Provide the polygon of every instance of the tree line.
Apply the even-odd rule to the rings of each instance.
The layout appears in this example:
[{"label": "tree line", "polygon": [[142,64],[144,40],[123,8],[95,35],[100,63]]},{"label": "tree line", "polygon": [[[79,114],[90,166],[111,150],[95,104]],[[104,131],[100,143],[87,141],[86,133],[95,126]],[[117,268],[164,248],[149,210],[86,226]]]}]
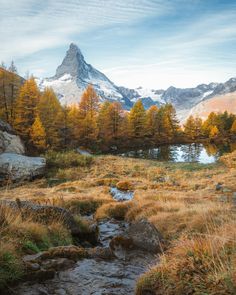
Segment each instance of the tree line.
[{"label": "tree line", "polygon": [[[101,150],[107,150],[117,147],[133,147],[137,145],[145,145],[173,142],[177,142],[184,139],[193,140],[204,138],[209,138],[214,140],[222,136],[236,135],[236,115],[226,113],[220,114],[211,113],[204,122],[199,118],[189,117],[182,129],[176,117],[175,109],[171,104],[167,104],[160,107],[152,106],[146,111],[141,100],[137,101],[129,112],[123,109],[120,103],[107,101],[100,103],[99,98],[91,84],[87,87],[82,96],[79,104],[68,106],[62,106],[52,88],[46,88],[42,93],[39,89],[33,77],[24,81],[23,85],[19,87],[19,78],[13,70],[3,74],[2,75],[0,70],[0,84],[2,88],[1,94],[0,113],[0,117],[4,120],[10,123],[26,143],[30,150],[36,150],[41,153],[47,149],[59,149],[74,148],[79,146],[83,146],[87,148]],[[6,84],[9,89],[6,92]]]}]

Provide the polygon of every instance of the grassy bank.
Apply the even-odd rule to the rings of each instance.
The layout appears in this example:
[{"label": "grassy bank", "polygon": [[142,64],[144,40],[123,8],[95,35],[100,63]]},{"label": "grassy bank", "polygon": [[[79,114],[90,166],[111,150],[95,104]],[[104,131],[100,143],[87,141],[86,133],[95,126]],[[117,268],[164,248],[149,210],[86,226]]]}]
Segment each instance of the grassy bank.
[{"label": "grassy bank", "polygon": [[[221,163],[208,165],[179,163],[164,163],[148,160],[122,158],[113,156],[99,156],[86,160],[74,162],[74,156],[53,155],[49,161],[50,165],[47,178],[16,188],[1,191],[1,199],[12,199],[19,198],[42,204],[58,205],[68,209],[75,214],[94,213],[97,219],[111,217],[133,221],[145,218],[152,222],[163,235],[166,241],[165,251],[160,257],[161,262],[141,277],[137,284],[136,294],[147,294],[147,291],[157,294],[234,294],[236,285],[235,279],[236,275],[235,265],[236,257],[235,207],[233,205],[233,196],[236,191],[236,153],[224,157]],[[134,200],[121,204],[114,202],[109,191],[111,185],[123,186],[135,189]],[[24,250],[19,251],[13,250],[14,257],[19,257]],[[47,238],[51,237],[51,231],[43,227]],[[34,238],[30,238],[38,248],[41,244]],[[16,242],[21,243],[24,239],[22,234]],[[4,244],[8,245],[10,237],[6,236]],[[1,242],[1,250],[6,248]],[[16,270],[21,269],[16,262]],[[41,224],[35,234],[41,230]],[[220,189],[216,189],[221,182]]]}]

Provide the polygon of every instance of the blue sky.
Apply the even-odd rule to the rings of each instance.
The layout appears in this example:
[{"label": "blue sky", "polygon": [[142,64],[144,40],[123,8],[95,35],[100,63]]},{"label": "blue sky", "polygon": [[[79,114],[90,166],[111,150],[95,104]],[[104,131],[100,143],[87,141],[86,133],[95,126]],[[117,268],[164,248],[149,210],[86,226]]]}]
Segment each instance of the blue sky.
[{"label": "blue sky", "polygon": [[61,62],[70,43],[74,42],[79,46],[88,62],[103,72],[116,84],[131,87],[142,86],[155,89],[166,88],[171,85],[181,87],[189,87],[213,81],[220,82],[236,75],[236,0],[115,0],[69,0],[65,1],[59,0],[0,0],[0,59],[8,63],[13,59],[22,75],[28,70],[37,76],[46,77],[54,75],[56,68]]}]

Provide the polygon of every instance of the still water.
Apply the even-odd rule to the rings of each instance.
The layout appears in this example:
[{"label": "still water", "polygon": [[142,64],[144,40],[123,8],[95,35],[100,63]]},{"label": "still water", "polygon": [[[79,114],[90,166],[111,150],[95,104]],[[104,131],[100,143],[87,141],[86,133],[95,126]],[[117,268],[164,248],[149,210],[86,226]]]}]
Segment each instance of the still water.
[{"label": "still water", "polygon": [[236,143],[228,144],[214,145],[216,144],[206,144],[193,143],[189,144],[167,145],[163,145],[155,148],[134,150],[130,151],[120,154],[121,156],[148,159],[154,159],[159,161],[178,162],[194,162],[206,164],[213,163],[217,161],[219,157],[226,153],[232,152],[232,151],[236,150]]}]

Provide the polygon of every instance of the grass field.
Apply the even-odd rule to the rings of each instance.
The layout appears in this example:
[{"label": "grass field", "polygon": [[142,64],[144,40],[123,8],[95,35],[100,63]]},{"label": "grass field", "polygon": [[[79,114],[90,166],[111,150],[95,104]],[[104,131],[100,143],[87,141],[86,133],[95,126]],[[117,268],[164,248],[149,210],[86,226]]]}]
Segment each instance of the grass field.
[{"label": "grass field", "polygon": [[[156,161],[116,157],[117,156],[100,156],[89,159],[71,159],[75,156],[65,155],[59,155],[47,156],[51,167],[45,178],[13,188],[4,188],[0,191],[1,199],[14,199],[18,198],[42,204],[57,205],[68,209],[75,214],[95,213],[97,219],[111,217],[133,221],[146,218],[156,226],[166,240],[165,248],[160,255],[160,263],[141,277],[137,283],[136,294],[145,294],[149,289],[158,294],[236,294],[236,211],[234,206],[236,187],[236,152],[223,158],[220,163],[210,165],[162,163]],[[2,208],[0,224],[1,241],[0,246],[0,263],[5,266],[0,273],[0,285],[10,281],[21,275],[21,255],[30,251],[36,252],[55,245],[58,239],[62,245],[71,243],[71,236],[61,223],[56,222],[48,226],[28,220],[21,220],[20,216],[16,217]],[[109,191],[111,186],[117,186],[121,187],[132,188],[134,192],[134,199],[126,203],[116,203],[112,198]],[[219,183],[223,184],[219,190],[215,189]]]}]

